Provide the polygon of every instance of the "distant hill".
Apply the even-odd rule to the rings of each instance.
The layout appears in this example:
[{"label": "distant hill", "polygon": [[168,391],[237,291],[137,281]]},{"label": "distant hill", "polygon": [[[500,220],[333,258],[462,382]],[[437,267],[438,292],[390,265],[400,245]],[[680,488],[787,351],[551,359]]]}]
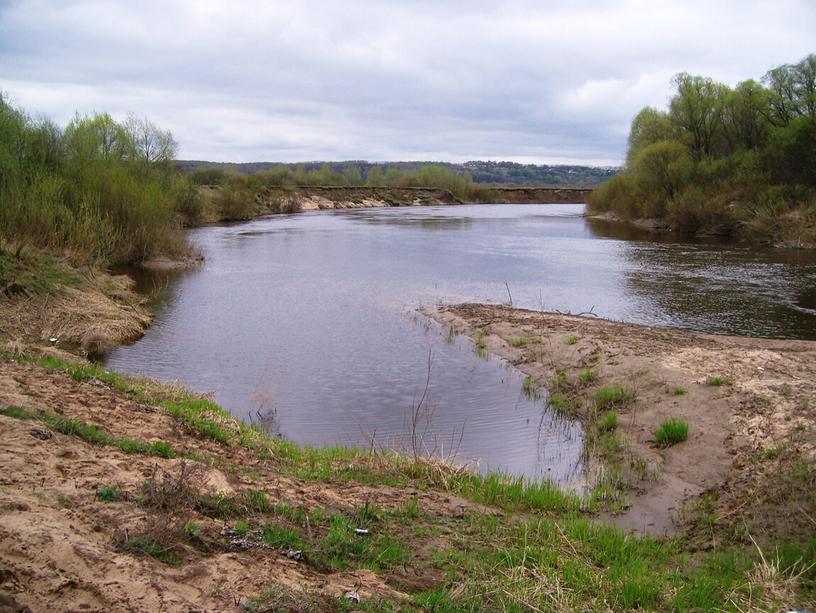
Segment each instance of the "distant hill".
[{"label": "distant hill", "polygon": [[423,166],[430,164],[443,167],[461,174],[468,172],[475,183],[505,185],[566,185],[584,187],[592,187],[604,181],[619,172],[620,168],[565,165],[546,165],[524,164],[512,162],[472,161],[460,164],[441,162],[424,162],[418,161],[373,163],[365,161],[318,162],[292,163],[259,162],[241,163],[225,163],[191,160],[177,160],[178,169],[189,173],[199,168],[224,168],[240,174],[247,174],[279,168],[287,168],[293,171],[300,165],[307,171],[315,170],[328,166],[332,171],[345,175],[350,168],[358,169],[363,180],[367,178],[369,171],[376,166],[385,173],[390,169],[406,172],[416,172]]}]

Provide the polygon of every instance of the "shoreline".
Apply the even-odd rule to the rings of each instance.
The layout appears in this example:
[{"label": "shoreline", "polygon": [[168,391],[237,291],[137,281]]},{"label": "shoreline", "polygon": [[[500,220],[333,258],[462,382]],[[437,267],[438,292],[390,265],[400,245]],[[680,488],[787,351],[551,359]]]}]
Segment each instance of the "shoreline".
[{"label": "shoreline", "polygon": [[267,187],[251,195],[251,199],[243,202],[242,212],[238,215],[224,214],[219,208],[217,203],[223,188],[216,185],[205,185],[198,188],[203,210],[201,218],[189,227],[196,227],[236,221],[244,221],[268,215],[306,211],[343,209],[476,204],[509,204],[532,203],[544,204],[585,203],[592,189],[575,187],[534,187],[490,188],[475,194],[472,198],[455,196],[450,190],[439,188],[404,187],[345,187],[339,186],[285,187]]},{"label": "shoreline", "polygon": [[[617,485],[625,503],[605,516],[620,528],[660,534],[673,534],[698,501],[715,496],[719,515],[731,522],[745,521],[771,530],[804,532],[811,523],[800,514],[799,526],[790,515],[795,507],[769,509],[769,501],[749,500],[758,490],[775,491],[773,479],[791,468],[792,458],[773,457],[756,465],[755,457],[795,454],[806,466],[816,466],[816,382],[816,341],[762,339],[708,334],[493,305],[461,304],[422,310],[427,315],[456,333],[465,335],[529,376],[531,385],[557,395],[561,408],[582,422],[586,431],[595,432],[602,416],[592,405],[599,389],[618,383],[634,397],[613,407],[619,417],[620,453],[611,459],[619,472]],[[690,425],[688,440],[662,450],[654,444],[654,430],[661,420],[671,417],[683,419]],[[592,450],[604,460],[604,450]],[[590,369],[591,377],[579,378]]]},{"label": "shoreline", "polygon": [[797,235],[796,229],[802,221],[783,216],[779,219],[774,234],[763,236],[749,224],[743,223],[728,231],[716,227],[692,232],[674,227],[663,220],[652,218],[640,218],[630,219],[611,211],[590,211],[589,204],[585,217],[590,220],[606,223],[620,224],[655,234],[665,234],[682,237],[719,239],[750,245],[757,245],[780,249],[807,250],[816,249],[816,232],[812,224],[808,235]]},{"label": "shoreline", "polygon": [[[82,345],[50,344],[37,329],[43,313],[69,295],[89,326],[118,331],[123,322],[151,323],[126,278],[97,274],[78,278],[62,272],[69,285],[53,293],[0,301],[33,319],[8,323],[18,336],[0,347],[0,550],[5,563],[0,604],[22,612],[46,605],[56,610],[220,610],[349,611],[349,593],[374,610],[424,610],[443,605],[449,610],[500,610],[519,605],[536,610],[554,603],[540,592],[542,577],[554,577],[562,590],[558,610],[696,610],[700,602],[766,610],[810,604],[808,588],[765,576],[755,537],[769,560],[780,543],[807,544],[816,507],[814,472],[814,393],[816,342],[724,337],[491,305],[451,305],[424,312],[531,376],[529,394],[549,385],[591,434],[594,475],[604,477],[586,498],[565,493],[547,482],[526,483],[495,475],[481,476],[431,458],[415,458],[373,448],[303,447],[273,436],[263,420],[245,425],[205,396],[169,384],[112,373],[75,355]],[[581,413],[598,388],[619,381],[636,392],[634,399],[614,407],[621,418],[612,432],[599,432],[599,414]],[[664,451],[649,444],[651,419],[661,417],[668,401],[671,412],[690,419],[690,439]],[[728,382],[719,387],[705,384],[712,363]],[[660,587],[622,600],[619,594],[643,583]],[[733,568],[711,577],[708,565],[726,557]],[[669,394],[670,386],[687,386],[682,397]],[[586,367],[595,372],[588,382],[578,382]],[[693,570],[678,575],[677,564]],[[108,342],[125,342],[125,333]]]}]

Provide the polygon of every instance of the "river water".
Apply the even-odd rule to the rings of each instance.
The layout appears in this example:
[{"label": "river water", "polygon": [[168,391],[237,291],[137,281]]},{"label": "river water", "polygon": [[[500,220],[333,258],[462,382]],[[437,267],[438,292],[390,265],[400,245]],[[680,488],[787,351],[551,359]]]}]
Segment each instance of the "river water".
[{"label": "river water", "polygon": [[569,484],[580,480],[581,428],[551,415],[544,401],[524,396],[521,376],[495,359],[479,357],[465,338],[448,339],[448,332],[415,312],[418,306],[460,301],[505,302],[509,286],[515,306],[575,312],[592,311],[600,317],[719,333],[816,339],[816,255],[802,251],[765,249],[721,242],[663,239],[583,218],[584,205],[531,205],[527,204],[389,208],[306,213],[266,218],[240,224],[191,230],[190,237],[207,258],[202,268],[191,272],[146,274],[139,279],[141,289],[152,294],[156,322],[135,345],[114,349],[106,363],[115,369],[184,383],[196,391],[213,393],[216,400],[240,418],[268,415],[281,435],[302,443],[411,447],[411,415],[422,399],[417,426],[424,450],[478,463],[481,470],[497,470]]}]

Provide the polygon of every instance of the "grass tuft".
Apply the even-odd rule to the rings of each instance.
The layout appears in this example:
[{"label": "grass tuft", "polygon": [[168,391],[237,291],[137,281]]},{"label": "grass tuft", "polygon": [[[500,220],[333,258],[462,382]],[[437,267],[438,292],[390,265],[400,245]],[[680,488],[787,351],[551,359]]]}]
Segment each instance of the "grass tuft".
[{"label": "grass tuft", "polygon": [[594,370],[590,367],[579,372],[578,377],[581,382],[588,383],[592,382],[596,377]]},{"label": "grass tuft", "polygon": [[670,418],[663,421],[655,431],[655,437],[657,445],[661,447],[668,447],[686,440],[688,436],[689,425],[683,420],[675,418]]},{"label": "grass tuft", "polygon": [[112,485],[107,485],[99,488],[96,493],[96,497],[99,501],[106,502],[111,502],[116,501],[119,497],[119,492],[117,487]]},{"label": "grass tuft", "polygon": [[601,410],[609,409],[615,407],[624,407],[635,399],[635,392],[616,383],[609,386],[604,387],[596,391],[594,402],[596,409]]},{"label": "grass tuft", "polygon": [[617,412],[611,411],[606,413],[603,418],[599,421],[598,426],[599,430],[603,432],[609,432],[614,431],[617,427],[619,418]]},{"label": "grass tuft", "polygon": [[36,420],[41,422],[52,430],[63,434],[76,437],[88,443],[115,447],[126,454],[141,454],[169,458],[175,457],[175,453],[169,444],[161,441],[147,442],[134,439],[113,437],[98,426],[76,420],[65,418],[59,415],[45,411],[33,411],[19,407],[11,406],[0,409],[0,414],[17,419],[28,420]]}]

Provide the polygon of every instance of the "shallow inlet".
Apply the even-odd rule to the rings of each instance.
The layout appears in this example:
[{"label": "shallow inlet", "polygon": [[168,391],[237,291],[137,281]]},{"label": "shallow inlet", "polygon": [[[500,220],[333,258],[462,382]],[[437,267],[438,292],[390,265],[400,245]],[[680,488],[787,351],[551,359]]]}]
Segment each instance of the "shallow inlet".
[{"label": "shallow inlet", "polygon": [[189,233],[207,259],[200,271],[146,275],[139,280],[143,290],[153,292],[157,319],[144,338],[132,346],[116,349],[107,360],[112,368],[181,382],[200,392],[213,391],[216,400],[244,419],[270,410],[280,434],[301,443],[392,446],[411,447],[411,413],[424,394],[430,356],[430,377],[419,425],[424,448],[463,462],[477,460],[481,470],[497,470],[569,484],[580,481],[581,431],[579,425],[561,420],[549,413],[544,402],[524,395],[521,376],[496,359],[478,357],[471,342],[455,337],[415,312],[418,306],[443,302],[508,300],[508,286],[516,306],[576,312],[592,311],[601,317],[714,332],[792,338],[816,338],[816,317],[810,293],[816,284],[816,256],[803,252],[762,249],[724,243],[659,239],[613,225],[592,223],[582,217],[583,205],[471,205],[320,212],[272,217],[235,225],[197,229]]}]

